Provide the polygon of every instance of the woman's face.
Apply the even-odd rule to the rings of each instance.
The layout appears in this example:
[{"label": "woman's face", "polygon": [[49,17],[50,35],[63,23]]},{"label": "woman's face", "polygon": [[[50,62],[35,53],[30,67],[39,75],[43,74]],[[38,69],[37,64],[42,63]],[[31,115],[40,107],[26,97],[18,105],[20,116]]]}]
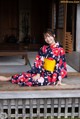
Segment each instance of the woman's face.
[{"label": "woman's face", "polygon": [[49,44],[50,45],[55,44],[55,41],[53,36],[47,33],[47,34],[44,35],[45,42]]}]

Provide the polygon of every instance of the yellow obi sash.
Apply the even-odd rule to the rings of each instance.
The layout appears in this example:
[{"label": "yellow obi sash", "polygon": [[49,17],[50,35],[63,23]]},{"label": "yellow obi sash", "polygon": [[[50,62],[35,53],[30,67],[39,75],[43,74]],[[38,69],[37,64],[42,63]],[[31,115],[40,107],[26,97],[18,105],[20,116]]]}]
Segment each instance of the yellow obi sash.
[{"label": "yellow obi sash", "polygon": [[52,72],[54,71],[56,64],[56,60],[53,59],[53,60],[46,58],[44,60],[44,66],[43,66],[45,70]]}]

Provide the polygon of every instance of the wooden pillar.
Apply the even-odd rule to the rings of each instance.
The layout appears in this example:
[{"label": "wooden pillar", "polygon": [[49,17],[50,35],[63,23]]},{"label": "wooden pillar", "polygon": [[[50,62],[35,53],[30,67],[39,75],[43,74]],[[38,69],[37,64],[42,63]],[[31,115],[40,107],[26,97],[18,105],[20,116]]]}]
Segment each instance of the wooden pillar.
[{"label": "wooden pillar", "polygon": [[64,43],[65,45],[65,40],[66,32],[67,20],[67,4],[64,4],[64,25],[63,29],[64,27],[63,32],[64,37],[62,38],[64,38],[63,41],[63,48],[65,46]]},{"label": "wooden pillar", "polygon": [[72,9],[72,40],[73,42],[72,47],[74,43],[74,30],[75,18],[75,6],[73,4]]},{"label": "wooden pillar", "polygon": [[77,12],[76,25],[76,51],[80,52],[80,4],[77,4]]},{"label": "wooden pillar", "polygon": [[52,0],[52,30],[54,30],[54,2]]},{"label": "wooden pillar", "polygon": [[56,5],[54,1],[52,1],[52,30],[54,31],[56,28]]}]

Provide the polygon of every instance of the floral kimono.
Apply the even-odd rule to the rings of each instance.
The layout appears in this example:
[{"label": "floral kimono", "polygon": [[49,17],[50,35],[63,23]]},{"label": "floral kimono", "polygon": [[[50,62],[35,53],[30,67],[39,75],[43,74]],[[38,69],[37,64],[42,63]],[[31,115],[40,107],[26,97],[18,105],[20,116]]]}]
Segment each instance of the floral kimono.
[{"label": "floral kimono", "polygon": [[[13,83],[20,84],[18,85],[25,86],[41,86],[50,85],[54,85],[58,82],[57,81],[61,80],[66,77],[67,77],[67,70],[66,66],[65,53],[64,49],[61,47],[59,43],[54,44],[56,45],[45,45],[42,47],[40,49],[37,55],[34,63],[31,69],[32,70],[30,70],[26,72],[24,72],[20,74],[14,74],[16,75],[12,76],[11,81]],[[55,68],[53,71],[46,70],[44,67],[44,64],[45,58],[51,60],[51,61],[55,60],[56,61]],[[33,78],[31,78],[37,74],[37,73],[40,74],[40,78],[36,80],[33,80]],[[47,65],[50,66],[50,63]]]}]

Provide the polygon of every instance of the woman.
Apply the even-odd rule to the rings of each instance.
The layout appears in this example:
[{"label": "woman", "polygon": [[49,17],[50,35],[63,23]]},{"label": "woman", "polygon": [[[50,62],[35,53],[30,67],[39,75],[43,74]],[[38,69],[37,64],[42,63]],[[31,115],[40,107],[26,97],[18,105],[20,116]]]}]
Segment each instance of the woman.
[{"label": "woman", "polygon": [[35,86],[52,85],[61,85],[61,83],[62,79],[66,77],[67,75],[67,71],[65,58],[65,54],[64,50],[60,45],[59,43],[56,43],[54,39],[55,39],[55,34],[50,30],[48,30],[45,34],[44,32],[44,36],[45,42],[49,45],[43,45],[45,46],[41,47],[36,57],[34,64],[31,69],[30,71],[24,72],[20,74],[15,74],[14,76],[10,77],[8,77],[0,76],[0,81],[9,81],[9,80],[13,83],[20,84],[18,85],[25,86]]}]

